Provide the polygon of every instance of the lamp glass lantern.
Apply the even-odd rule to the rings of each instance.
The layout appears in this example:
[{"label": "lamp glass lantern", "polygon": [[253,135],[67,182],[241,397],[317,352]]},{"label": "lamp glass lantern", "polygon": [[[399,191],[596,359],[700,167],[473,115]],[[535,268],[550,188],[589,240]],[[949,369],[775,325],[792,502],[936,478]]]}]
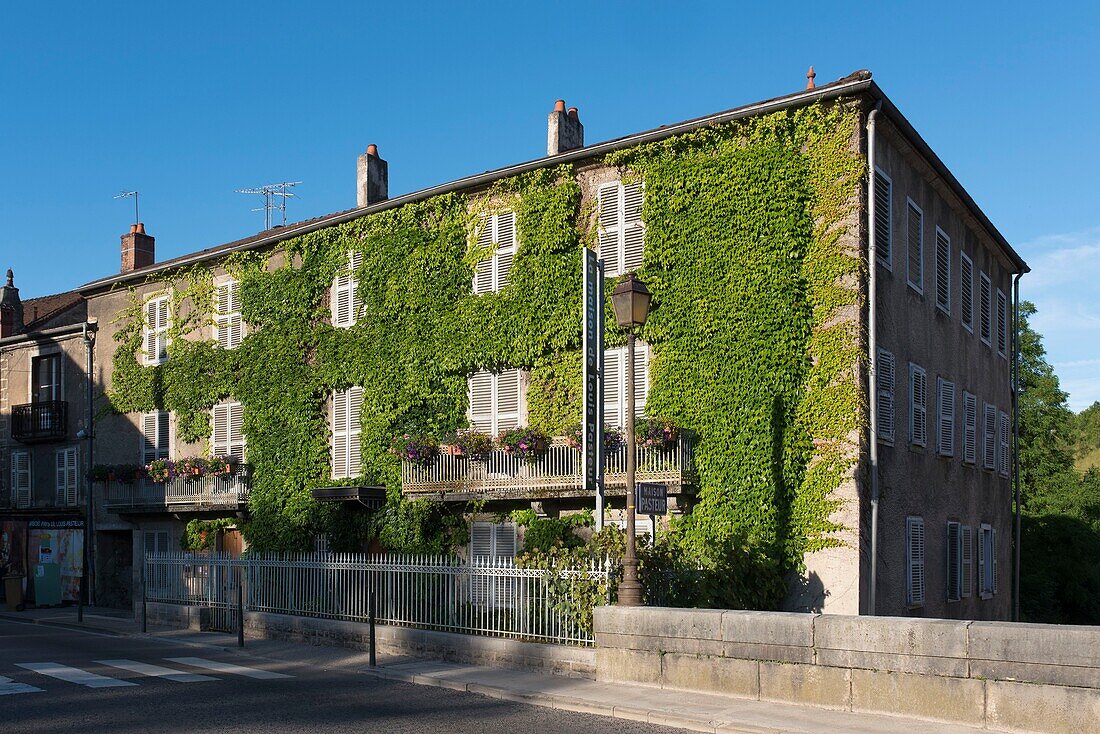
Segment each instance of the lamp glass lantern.
[{"label": "lamp glass lantern", "polygon": [[612,300],[617,324],[622,328],[629,329],[645,324],[648,315],[651,299],[651,293],[642,281],[638,279],[634,273],[629,273],[624,280],[615,287],[612,294]]}]

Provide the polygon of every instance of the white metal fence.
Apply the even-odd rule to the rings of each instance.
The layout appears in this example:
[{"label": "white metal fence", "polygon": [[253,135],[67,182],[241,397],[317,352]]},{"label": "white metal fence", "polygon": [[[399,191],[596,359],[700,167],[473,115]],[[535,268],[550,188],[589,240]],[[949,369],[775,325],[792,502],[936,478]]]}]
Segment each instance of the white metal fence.
[{"label": "white metal fence", "polygon": [[240,474],[225,475],[209,475],[193,478],[178,477],[163,483],[143,479],[131,484],[109,482],[105,495],[106,506],[164,506],[187,505],[236,508],[247,503],[250,485],[248,478]]},{"label": "white metal fence", "polygon": [[476,558],[467,562],[446,556],[325,554],[252,554],[237,560],[221,554],[162,553],[146,555],[146,597],[147,601],[214,608],[214,626],[230,625],[237,598],[236,579],[244,579],[244,610],[364,622],[369,620],[370,591],[374,591],[377,623],[453,632],[581,645],[592,645],[591,620],[592,605],[599,597],[606,604],[609,572],[604,566],[552,571],[517,567],[512,559]]}]

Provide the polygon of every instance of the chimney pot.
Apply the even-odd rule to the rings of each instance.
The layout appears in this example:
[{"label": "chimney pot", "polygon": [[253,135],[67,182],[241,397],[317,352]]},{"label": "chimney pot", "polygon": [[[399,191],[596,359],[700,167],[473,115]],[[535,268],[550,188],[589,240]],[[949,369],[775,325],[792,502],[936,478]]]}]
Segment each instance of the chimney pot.
[{"label": "chimney pot", "polygon": [[362,207],[383,201],[388,198],[388,163],[378,155],[378,149],[376,144],[369,144],[365,153],[358,157],[357,166],[357,206]]},{"label": "chimney pot", "polygon": [[584,147],[583,126],[579,120],[578,112],[576,107],[570,107],[567,113],[564,100],[558,99],[553,110],[549,115],[548,120],[547,155],[552,156],[568,151]]},{"label": "chimney pot", "polygon": [[141,234],[145,234],[144,223],[139,222],[135,225],[135,231]]}]

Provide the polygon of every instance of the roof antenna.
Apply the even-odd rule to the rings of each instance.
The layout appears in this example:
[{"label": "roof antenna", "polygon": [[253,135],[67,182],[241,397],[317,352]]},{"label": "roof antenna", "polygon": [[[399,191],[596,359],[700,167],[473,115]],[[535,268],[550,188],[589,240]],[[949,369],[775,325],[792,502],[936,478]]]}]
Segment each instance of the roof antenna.
[{"label": "roof antenna", "polygon": [[282,216],[282,226],[286,226],[286,199],[296,195],[286,190],[303,182],[299,181],[286,181],[253,188],[240,189],[236,190],[237,193],[262,195],[264,199],[264,206],[250,210],[253,211],[263,211],[265,215],[265,230],[272,228],[272,212],[276,210],[280,211]]},{"label": "roof antenna", "polygon": [[135,206],[135,218],[134,223],[136,224],[140,222],[138,205],[139,199],[139,192],[135,190],[136,191],[123,191],[113,198],[116,199],[120,199],[133,197]]}]

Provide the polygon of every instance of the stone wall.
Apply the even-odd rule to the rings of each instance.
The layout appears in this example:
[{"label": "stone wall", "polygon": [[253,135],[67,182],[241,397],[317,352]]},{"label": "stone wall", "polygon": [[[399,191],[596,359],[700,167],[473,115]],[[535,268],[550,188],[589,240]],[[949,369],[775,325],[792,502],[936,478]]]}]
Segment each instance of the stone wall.
[{"label": "stone wall", "polygon": [[596,680],[635,683],[864,712],[890,713],[1007,731],[1034,732],[1100,731],[1100,628],[985,622],[690,609],[599,607],[595,612]]}]

